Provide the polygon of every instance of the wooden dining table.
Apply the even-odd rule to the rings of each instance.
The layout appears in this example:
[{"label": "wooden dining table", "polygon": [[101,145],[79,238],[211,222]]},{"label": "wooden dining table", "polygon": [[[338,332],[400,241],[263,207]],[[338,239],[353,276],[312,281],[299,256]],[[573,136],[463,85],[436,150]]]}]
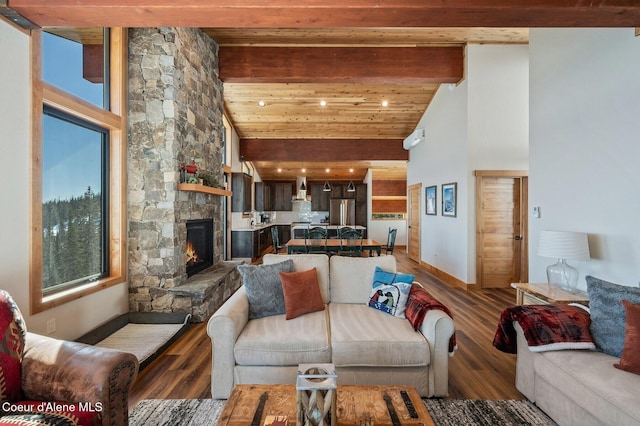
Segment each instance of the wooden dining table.
[{"label": "wooden dining table", "polygon": [[[288,254],[299,252],[304,252],[306,246],[304,237],[300,239],[291,239],[286,244]],[[362,239],[362,251],[368,250],[370,252],[375,251],[379,257],[381,253],[382,244],[376,240],[370,239]],[[353,245],[353,240],[330,239],[327,239],[327,251],[335,251],[339,250],[341,246],[341,242],[346,245]],[[313,240],[313,245],[317,246],[321,245],[321,240]]]}]

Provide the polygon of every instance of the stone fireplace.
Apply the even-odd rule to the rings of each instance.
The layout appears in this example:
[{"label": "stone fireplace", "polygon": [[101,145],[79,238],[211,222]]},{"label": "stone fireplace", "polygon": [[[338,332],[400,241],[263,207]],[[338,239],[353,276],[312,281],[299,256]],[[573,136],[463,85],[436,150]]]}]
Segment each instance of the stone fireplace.
[{"label": "stone fireplace", "polygon": [[[136,28],[129,30],[128,190],[129,304],[132,312],[191,312],[193,321],[204,321],[212,311],[240,285],[236,265],[223,261],[224,204],[220,195],[179,190],[181,165],[197,160],[198,168],[222,182],[223,86],[218,77],[218,45],[197,28]],[[211,266],[190,278],[187,269],[187,222],[211,223]]]}]

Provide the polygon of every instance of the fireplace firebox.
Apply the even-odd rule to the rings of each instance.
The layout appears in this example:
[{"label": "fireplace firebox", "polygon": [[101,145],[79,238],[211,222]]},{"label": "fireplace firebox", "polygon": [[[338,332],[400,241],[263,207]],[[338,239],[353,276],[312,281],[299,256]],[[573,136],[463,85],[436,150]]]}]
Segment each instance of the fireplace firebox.
[{"label": "fireplace firebox", "polygon": [[195,220],[187,221],[186,225],[187,231],[186,254],[186,272],[189,277],[213,265],[213,219],[204,219],[202,220]]}]

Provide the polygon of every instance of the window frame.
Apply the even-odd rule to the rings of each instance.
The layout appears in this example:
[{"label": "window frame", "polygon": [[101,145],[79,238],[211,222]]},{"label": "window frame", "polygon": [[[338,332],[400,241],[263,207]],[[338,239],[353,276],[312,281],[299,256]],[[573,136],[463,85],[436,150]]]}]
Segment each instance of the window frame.
[{"label": "window frame", "polygon": [[[111,28],[109,32],[110,47],[109,70],[110,75],[109,88],[109,100],[110,110],[103,109],[64,91],[42,80],[42,30],[33,30],[31,38],[31,58],[32,100],[31,123],[32,128],[31,149],[31,165],[30,178],[31,182],[30,289],[30,306],[32,315],[86,296],[127,281],[126,214],[127,210],[126,161],[127,131],[126,121],[127,67],[127,30],[123,28]],[[108,228],[108,248],[109,269],[104,277],[94,281],[48,295],[44,295],[42,284],[42,118],[45,105],[87,123],[109,130],[109,153],[108,164],[109,174],[108,209],[105,223]]]}]

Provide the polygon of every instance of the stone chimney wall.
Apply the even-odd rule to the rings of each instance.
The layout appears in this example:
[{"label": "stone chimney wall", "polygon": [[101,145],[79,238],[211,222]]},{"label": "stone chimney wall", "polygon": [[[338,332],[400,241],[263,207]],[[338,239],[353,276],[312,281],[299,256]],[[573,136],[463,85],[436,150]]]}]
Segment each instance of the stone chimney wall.
[{"label": "stone chimney wall", "polygon": [[223,86],[218,77],[218,45],[199,29],[185,28],[137,28],[129,30],[128,192],[130,311],[180,312],[179,301],[167,290],[182,284],[186,279],[186,221],[191,219],[214,218],[214,264],[223,261],[223,222],[222,197],[200,193],[179,191],[180,165],[189,163],[197,157],[199,170],[218,177],[221,187],[223,180],[222,162],[223,112]]}]

